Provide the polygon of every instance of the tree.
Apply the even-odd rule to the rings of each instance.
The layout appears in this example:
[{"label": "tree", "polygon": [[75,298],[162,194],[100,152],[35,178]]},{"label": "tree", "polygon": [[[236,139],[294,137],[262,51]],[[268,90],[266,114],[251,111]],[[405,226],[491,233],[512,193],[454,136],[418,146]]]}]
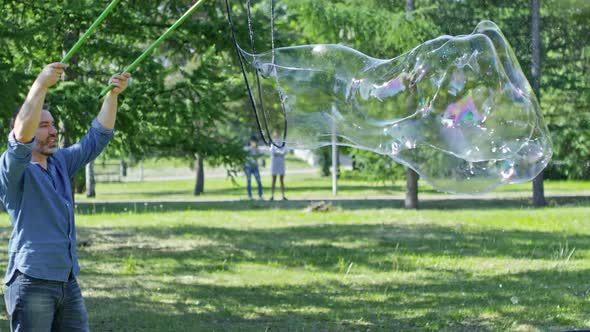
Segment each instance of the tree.
[{"label": "tree", "polygon": [[[538,77],[539,89],[535,92],[543,99],[542,111],[554,143],[554,163],[550,163],[544,173],[543,177],[553,179],[590,179],[590,79],[590,41],[587,37],[590,33],[590,2],[583,0],[546,0],[539,3],[539,26],[546,27],[539,30],[539,72],[544,74]],[[532,26],[531,1],[525,0],[494,2],[482,0],[475,0],[464,2],[452,2],[434,0],[425,2],[426,5],[436,5],[437,9],[430,17],[437,26],[444,27],[444,33],[456,34],[471,30],[479,18],[484,17],[492,20],[498,24],[512,46],[522,68],[533,68],[533,52],[531,52],[531,29],[522,29],[522,25],[514,22],[526,22],[526,26]],[[526,69],[525,73],[531,83],[535,82],[532,72]]]},{"label": "tree", "polygon": [[[531,0],[531,20],[532,24],[531,26],[532,48],[532,66],[531,75],[533,79],[533,88],[538,98],[540,99],[540,75],[541,77],[540,68],[540,35],[539,31],[540,17],[540,8],[539,4],[540,0]],[[533,180],[533,204],[538,207],[546,205],[544,193],[543,178],[543,171]]]},{"label": "tree", "polygon": [[[418,175],[412,168],[406,167],[406,189],[405,204],[405,208],[410,209],[418,209]],[[406,9],[409,15],[415,10],[415,4],[414,0],[406,0]],[[408,109],[407,112],[409,114],[413,113],[413,109],[415,109],[415,105],[411,102],[411,98],[408,98],[407,105],[406,103]]]},{"label": "tree", "polygon": [[212,46],[208,51],[197,55],[169,79],[161,92],[155,96],[154,112],[149,113],[158,117],[158,121],[151,121],[150,130],[157,140],[150,139],[146,141],[140,140],[140,144],[151,144],[161,156],[174,156],[193,161],[196,170],[195,195],[200,195],[204,190],[204,180],[203,169],[205,160],[212,165],[224,165],[230,168],[236,169],[242,165],[245,157],[243,149],[243,136],[238,134],[242,131],[234,129],[242,124],[241,118],[230,115],[227,109],[231,109],[229,96],[235,94],[225,77],[223,71],[224,65],[228,60],[217,54]]},{"label": "tree", "polygon": [[[224,13],[217,4],[203,6],[134,71],[132,84],[121,99],[117,123],[117,134],[105,152],[106,157],[118,159],[125,156],[141,159],[145,156],[173,156],[179,149],[168,149],[172,140],[181,137],[183,146],[209,146],[207,150],[216,150],[214,160],[233,165],[239,163],[241,152],[237,152],[236,143],[214,149],[215,145],[235,141],[235,134],[241,130],[215,127],[222,118],[225,124],[240,118],[235,109],[244,106],[236,92],[241,83],[236,79],[238,72],[235,67],[229,67],[235,53],[229,40]],[[50,91],[47,101],[55,118],[61,122],[63,131],[72,142],[84,135],[93,117],[97,114],[100,103],[95,97],[111,75],[132,62],[150,42],[159,37],[193,2],[189,1],[161,1],[145,0],[141,6],[135,1],[123,10],[122,5],[115,9],[77,53],[77,61],[70,61],[67,79]],[[0,60],[3,69],[7,69],[0,80],[0,104],[6,134],[7,122],[16,104],[24,99],[24,95],[35,76],[45,63],[60,60],[64,48],[68,48],[99,14],[103,10],[104,0],[60,1],[52,0],[32,3],[11,0],[0,3],[3,15],[0,19]],[[206,70],[187,70],[187,63],[198,63],[200,54],[205,54],[211,64]],[[201,130],[204,134],[194,135],[188,130],[212,124],[216,124]],[[195,151],[190,149],[180,154],[195,159]],[[190,109],[188,105],[196,106],[199,114],[195,115],[196,109]],[[175,126],[174,130],[163,130],[167,126]]]},{"label": "tree", "polygon": [[587,37],[590,33],[590,2],[575,0],[560,1],[554,0],[546,0],[541,3],[541,23],[544,28],[540,30],[541,44],[541,62],[543,74],[540,78],[540,88],[543,99],[543,112],[547,120],[554,144],[554,162],[544,171],[544,177],[552,179],[590,179],[590,45],[590,41]]},{"label": "tree", "polygon": [[[443,34],[456,35],[467,34],[483,19],[490,19],[497,23],[512,46],[522,68],[532,68],[531,39],[530,30],[515,22],[525,22],[528,27],[532,22],[530,0],[500,1],[474,0],[462,1],[421,0],[411,19],[407,21],[407,2],[391,2],[350,0],[328,1],[296,1],[286,0],[286,19],[290,22],[289,31],[292,43],[284,43],[288,46],[299,43],[340,43],[350,46],[375,57],[385,58],[406,51],[424,41]],[[543,97],[543,112],[554,141],[554,159],[560,162],[549,166],[548,173],[552,178],[590,178],[590,117],[589,56],[590,12],[590,2],[582,0],[547,0],[540,4],[540,19],[543,25],[553,28],[540,30],[539,41],[544,45],[538,52],[544,75],[539,77],[540,85],[538,95]],[[535,80],[527,69],[526,74],[531,83]]]}]

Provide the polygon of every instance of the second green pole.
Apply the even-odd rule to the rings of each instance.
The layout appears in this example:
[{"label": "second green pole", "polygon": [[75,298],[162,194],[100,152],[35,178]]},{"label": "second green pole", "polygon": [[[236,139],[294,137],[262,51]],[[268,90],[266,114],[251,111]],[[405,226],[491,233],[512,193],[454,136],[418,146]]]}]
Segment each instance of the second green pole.
[{"label": "second green pole", "polygon": [[[130,73],[164,40],[168,37],[183,23],[196,11],[205,0],[199,0],[190,8],[184,13],[182,17],[177,20],[170,28],[145,50],[143,54],[138,57],[135,61],[126,68],[125,68],[124,72]],[[104,88],[99,95],[99,99],[101,99],[110,91],[115,87],[111,84]]]}]

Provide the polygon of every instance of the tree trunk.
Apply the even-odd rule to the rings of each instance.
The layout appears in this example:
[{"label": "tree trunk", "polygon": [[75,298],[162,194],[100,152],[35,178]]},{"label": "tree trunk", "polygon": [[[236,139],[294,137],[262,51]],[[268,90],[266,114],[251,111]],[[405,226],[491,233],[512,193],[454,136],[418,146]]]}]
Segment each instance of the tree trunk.
[{"label": "tree trunk", "polygon": [[[418,175],[412,168],[406,168],[406,186],[405,209],[418,209]],[[407,114],[412,114],[414,111],[414,104],[411,97],[408,97],[406,104]],[[415,10],[415,0],[406,0],[406,9],[408,14]]]},{"label": "tree trunk", "polygon": [[194,190],[194,194],[195,196],[199,196],[200,194],[204,193],[204,169],[203,160],[204,158],[199,155],[198,154],[195,161],[196,181],[196,182]]},{"label": "tree trunk", "polygon": [[533,179],[533,205],[537,207],[542,207],[546,205],[546,201],[544,195],[543,172],[542,172]]},{"label": "tree trunk", "polygon": [[332,144],[332,154],[331,152],[332,160],[332,192],[334,196],[336,196],[338,192],[338,187],[339,165],[339,152],[338,147],[335,141],[333,141]]},{"label": "tree trunk", "polygon": [[331,154],[332,158],[332,193],[335,197],[338,192],[338,177],[339,157],[339,153],[337,143],[336,120],[335,122],[336,107],[332,105],[332,129],[331,127],[332,135],[332,146],[331,144],[332,152]]},{"label": "tree trunk", "polygon": [[326,177],[330,175],[331,173],[330,169],[332,165],[330,148],[329,146],[325,146],[318,149],[318,152],[320,156],[321,172],[321,176]]},{"label": "tree trunk", "polygon": [[90,197],[94,197],[96,196],[95,187],[94,166],[94,161],[90,161],[86,166],[86,196],[90,198]]},{"label": "tree trunk", "polygon": [[418,209],[418,175],[415,171],[410,168],[407,168],[406,173],[406,186],[405,209]]},{"label": "tree trunk", "polygon": [[119,174],[122,178],[127,176],[127,165],[126,163],[122,158],[119,163]]},{"label": "tree trunk", "polygon": [[144,181],[144,172],[143,163],[143,159],[141,159],[139,163],[139,181],[142,182]]},{"label": "tree trunk", "polygon": [[[540,82],[541,74],[540,61],[541,63],[540,54],[541,50],[540,39],[540,0],[531,0],[531,19],[532,23],[531,27],[532,33],[532,63],[531,74],[533,89],[540,103],[541,98],[540,91]],[[546,202],[544,194],[543,173],[542,171],[533,181],[533,205],[539,207],[545,206]]]}]

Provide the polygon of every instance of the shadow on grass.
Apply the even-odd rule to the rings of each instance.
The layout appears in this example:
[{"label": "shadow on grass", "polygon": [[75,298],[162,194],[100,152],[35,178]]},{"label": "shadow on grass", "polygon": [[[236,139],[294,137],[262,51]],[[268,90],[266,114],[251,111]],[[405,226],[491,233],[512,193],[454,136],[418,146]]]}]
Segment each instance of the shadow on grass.
[{"label": "shadow on grass", "polygon": [[[565,239],[559,234],[531,231],[473,230],[433,225],[322,225],[240,230],[199,226],[122,228],[80,228],[81,238],[96,238],[95,244],[81,250],[79,255],[83,260],[83,280],[93,292],[113,295],[86,297],[94,330],[106,331],[263,330],[359,331],[440,330],[509,330],[524,325],[526,330],[555,330],[578,327],[590,314],[588,305],[590,270],[571,271],[565,270],[569,260],[562,253]],[[477,275],[448,261],[452,258],[460,262],[464,257],[482,257],[492,264],[502,264],[492,259],[545,259],[553,268],[512,273],[490,273]],[[112,272],[101,270],[100,266],[121,266],[129,256],[136,261],[134,272],[122,273],[113,281]],[[567,237],[568,247],[583,253],[590,249],[590,235],[576,235]],[[244,264],[260,269],[258,275],[264,282],[245,278],[256,284],[238,281],[233,285],[226,280],[239,280]],[[126,243],[115,250],[93,250],[104,238],[112,238],[111,246]],[[193,248],[166,242],[172,239],[194,242]],[[303,281],[280,278],[282,273],[296,273]],[[155,269],[152,264],[166,261],[169,266]]]},{"label": "shadow on grass", "polygon": [[[538,231],[506,230],[485,230],[451,226],[402,224],[392,221],[378,225],[323,224],[265,229],[238,229],[189,225],[163,227],[153,226],[110,228],[94,228],[78,227],[79,238],[90,241],[89,247],[79,249],[85,258],[98,262],[105,259],[120,262],[121,257],[133,256],[148,260],[164,258],[175,262],[175,267],[166,271],[173,274],[182,273],[189,268],[192,260],[196,259],[208,263],[199,265],[199,272],[212,272],[237,263],[266,264],[271,261],[284,267],[308,266],[323,272],[341,272],[351,261],[356,266],[361,266],[378,272],[414,271],[428,268],[427,263],[417,263],[415,257],[446,257],[450,259],[469,257],[481,258],[534,259],[563,262],[571,251],[583,252],[590,249],[590,235],[570,235],[565,238],[562,234]],[[92,249],[101,245],[105,245],[108,250]]]},{"label": "shadow on grass", "polygon": [[[590,277],[590,271],[585,271],[556,273],[549,271],[538,271],[482,278],[477,278],[460,272],[455,274],[453,280],[431,280],[425,284],[408,282],[401,285],[384,282],[361,286],[338,280],[322,282],[312,285],[288,285],[226,286],[194,283],[188,284],[174,281],[161,284],[157,288],[133,284],[126,278],[120,282],[140,289],[124,298],[86,297],[92,330],[101,331],[362,331],[478,331],[519,329],[529,330],[556,331],[576,325],[576,321],[559,314],[557,307],[583,303],[583,298],[568,289],[567,280],[578,280]],[[154,294],[176,300],[163,304],[149,299]],[[108,287],[101,290],[114,294],[124,291],[126,287]],[[582,309],[580,314],[589,314],[588,309]],[[532,289],[538,293],[529,294]]]},{"label": "shadow on grass", "polygon": [[[179,195],[192,195],[192,191],[190,189],[184,190],[186,189],[179,189],[177,190],[156,191],[154,192],[141,192],[140,196],[151,197],[163,197]],[[119,192],[105,192],[100,194],[101,197],[118,196],[125,195]]]},{"label": "shadow on grass", "polygon": [[[170,201],[104,202],[77,202],[76,207],[76,212],[82,214],[113,213],[132,212],[136,213],[186,211],[191,210],[213,210],[236,211],[274,209],[293,210],[303,210],[313,202],[322,201],[330,203],[335,209],[346,210],[404,208],[404,201],[400,199],[326,199],[324,200],[302,200],[280,201],[271,202],[267,201],[246,200],[238,201]],[[428,198],[420,200],[420,209],[427,210],[494,209],[513,208],[532,208],[531,198],[496,199],[456,198],[450,196],[446,198]],[[555,207],[590,206],[590,196],[547,196],[548,207]]]},{"label": "shadow on grass", "polygon": [[[578,327],[589,317],[590,270],[567,271],[568,262],[576,261],[576,254],[571,259],[562,253],[565,245],[581,253],[590,251],[590,235],[572,235],[564,239],[560,233],[522,230],[476,229],[454,225],[446,227],[433,224],[397,224],[393,221],[381,224],[322,224],[275,228],[237,229],[196,225],[167,226],[78,227],[79,238],[89,240],[90,244],[78,250],[83,271],[80,280],[85,291],[92,331],[376,331],[441,330],[464,331],[509,330],[555,330]],[[493,267],[485,266],[487,273],[477,274],[460,267],[465,257],[485,258],[473,264],[498,264],[509,258],[546,260],[546,268],[512,273],[493,273]],[[0,231],[2,241],[7,241],[9,228],[3,227]],[[249,273],[244,266],[259,270],[254,277],[242,275]],[[295,278],[282,277],[283,274],[296,274]],[[133,269],[124,268],[132,260]]]}]

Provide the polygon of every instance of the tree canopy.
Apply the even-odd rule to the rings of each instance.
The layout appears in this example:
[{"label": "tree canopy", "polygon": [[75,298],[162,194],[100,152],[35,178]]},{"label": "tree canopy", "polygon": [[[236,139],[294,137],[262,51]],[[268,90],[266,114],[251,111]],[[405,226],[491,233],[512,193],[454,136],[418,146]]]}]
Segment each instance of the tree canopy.
[{"label": "tree canopy", "polygon": [[[111,156],[130,157],[136,160],[147,156],[172,156],[193,159],[199,154],[212,162],[236,167],[243,159],[242,142],[250,133],[248,112],[245,108],[244,88],[234,65],[234,51],[228,37],[226,18],[220,2],[213,1],[205,5],[166,40],[135,71],[130,86],[122,98],[117,123],[117,134],[106,153]],[[97,95],[112,74],[119,72],[133,61],[146,47],[160,36],[191,5],[191,1],[147,1],[123,1],[97,29],[68,64],[67,77],[48,93],[47,103],[55,117],[60,120],[60,130],[70,143],[77,140],[85,133],[91,120],[98,112],[100,105]],[[0,83],[0,110],[4,140],[8,131],[8,122],[16,106],[23,101],[28,88],[45,63],[58,62],[107,5],[107,1],[3,1],[0,22],[0,67],[3,73]]]},{"label": "tree canopy", "polygon": [[[211,162],[237,167],[243,159],[241,146],[255,128],[230,37],[223,0],[208,2],[155,51],[133,74],[133,82],[123,98],[117,125],[118,135],[108,150],[108,155],[138,158],[149,155],[182,157],[190,159],[200,156]],[[512,45],[525,73],[530,76],[530,4],[528,0],[506,1],[470,0],[466,1],[416,0],[416,10],[410,14],[406,13],[405,1],[349,0],[282,0],[275,3],[277,19],[276,34],[277,47],[308,43],[342,43],[374,57],[391,58],[441,34],[467,34],[484,18],[498,23]],[[542,68],[540,102],[555,144],[554,164],[549,167],[548,178],[590,178],[590,60],[590,2],[583,0],[543,0],[541,11]],[[101,105],[96,96],[111,74],[122,70],[140,54],[142,50],[160,35],[193,3],[189,0],[131,0],[122,2],[93,34],[69,63],[67,77],[48,96],[47,101],[57,119],[61,121],[61,130],[71,142],[81,137]],[[31,1],[1,1],[0,35],[0,124],[4,141],[8,132],[8,121],[16,106],[23,101],[28,88],[44,64],[60,60],[63,55],[102,11],[108,2],[103,0]],[[257,43],[270,46],[269,0],[254,1],[253,17]],[[237,29],[247,31],[246,13],[243,1],[232,1]],[[389,176],[402,172],[386,172],[379,166],[374,172]]]},{"label": "tree canopy", "polygon": [[[301,34],[303,40],[324,43],[342,43],[374,57],[392,58],[405,52],[425,41],[443,34],[458,35],[471,33],[478,22],[488,19],[496,22],[508,39],[527,77],[531,80],[531,6],[529,0],[503,1],[471,0],[465,1],[416,0],[416,10],[410,15],[406,13],[405,1],[372,1],[350,0],[322,1],[311,0],[287,1],[291,19],[290,27]],[[586,179],[590,178],[590,106],[588,102],[590,98],[589,52],[590,48],[590,2],[581,0],[543,0],[541,10],[541,86],[539,97],[543,114],[549,127],[554,144],[554,163],[550,164],[546,178]],[[376,174],[372,177],[388,177],[402,172],[383,171],[383,166],[397,167],[392,163],[378,161],[379,157],[366,152],[357,152]]]}]

